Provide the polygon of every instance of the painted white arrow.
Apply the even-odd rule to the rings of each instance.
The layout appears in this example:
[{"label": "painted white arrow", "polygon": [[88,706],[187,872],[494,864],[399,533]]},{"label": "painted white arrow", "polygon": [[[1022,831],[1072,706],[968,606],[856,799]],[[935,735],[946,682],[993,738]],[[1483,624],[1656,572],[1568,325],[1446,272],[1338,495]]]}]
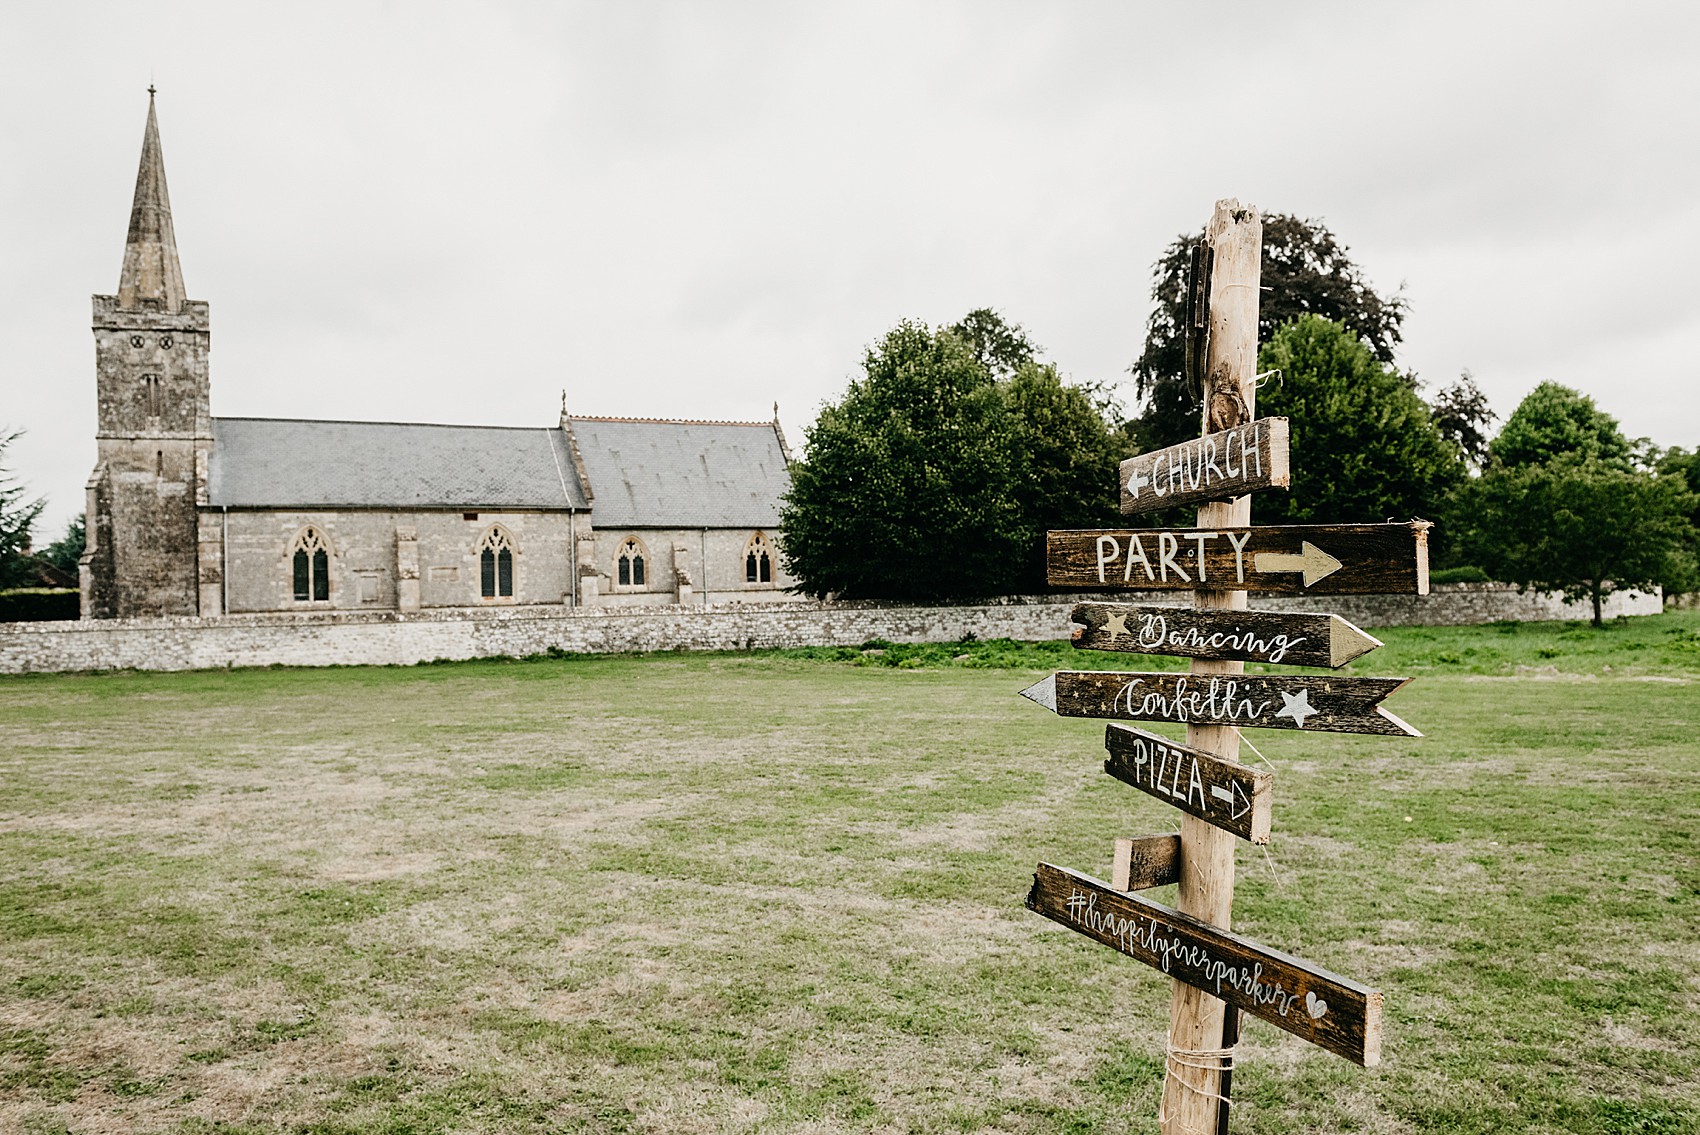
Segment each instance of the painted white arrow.
[{"label": "painted white arrow", "polygon": [[1257,553],[1254,557],[1254,569],[1259,572],[1302,572],[1304,585],[1308,587],[1339,570],[1343,566],[1340,561],[1307,541],[1302,541],[1300,554],[1274,553]]},{"label": "painted white arrow", "polygon": [[1238,820],[1245,816],[1252,806],[1251,800],[1247,797],[1239,780],[1232,780],[1227,788],[1220,785],[1212,785],[1210,791],[1212,796],[1229,806],[1232,820]]},{"label": "painted white arrow", "polygon": [[1131,497],[1135,500],[1139,498],[1141,489],[1145,486],[1155,484],[1152,478],[1135,469],[1128,480],[1126,487]]}]

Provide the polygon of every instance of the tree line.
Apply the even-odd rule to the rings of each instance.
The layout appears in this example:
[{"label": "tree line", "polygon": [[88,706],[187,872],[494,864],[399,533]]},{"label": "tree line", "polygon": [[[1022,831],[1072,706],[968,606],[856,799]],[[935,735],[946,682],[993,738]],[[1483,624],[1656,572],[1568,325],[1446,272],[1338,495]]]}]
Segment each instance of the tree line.
[{"label": "tree line", "polygon": [[[1258,495],[1258,523],[1343,523],[1418,518],[1437,521],[1431,545],[1438,578],[1496,579],[1591,600],[1596,624],[1611,590],[1661,585],[1671,592],[1700,587],[1700,449],[1661,448],[1630,437],[1586,395],[1553,382],[1539,384],[1494,431],[1495,415],[1469,372],[1430,396],[1397,358],[1408,301],[1372,287],[1338,238],[1318,221],[1274,213],[1265,217],[1257,413],[1289,418],[1293,458],[1291,490]],[[1068,382],[1021,326],[986,308],[940,328],[905,320],[864,351],[860,377],[809,426],[782,510],[783,557],[800,590],[815,596],[912,600],[982,597],[1044,590],[1043,534],[1047,529],[1127,526],[1118,510],[1117,465],[1126,457],[1198,436],[1201,407],[1184,374],[1186,273],[1197,234],[1181,234],[1154,263],[1153,309],[1141,353],[1130,366],[1139,413],[1126,414],[1106,384]],[[42,510],[4,466],[15,433],[0,433],[0,590],[74,584],[84,535],[80,516],[60,539],[35,551],[31,532]],[[1178,512],[1140,518],[1142,523],[1184,527],[1192,517]]]},{"label": "tree line", "polygon": [[[1265,217],[1257,414],[1289,417],[1293,458],[1291,490],[1258,496],[1258,523],[1343,523],[1418,518],[1436,520],[1433,551],[1439,577],[1495,579],[1592,600],[1595,623],[1611,590],[1663,585],[1670,592],[1695,588],[1700,547],[1700,450],[1666,449],[1624,435],[1618,423],[1581,393],[1550,381],[1537,386],[1493,432],[1496,417],[1469,371],[1427,398],[1417,376],[1397,364],[1407,300],[1375,291],[1335,235],[1319,222],[1276,213]],[[1131,366],[1139,413],[1125,414],[1104,384],[1067,382],[1020,326],[985,308],[939,329],[906,320],[865,351],[861,376],[808,428],[781,519],[786,565],[808,595],[893,599],[969,598],[1044,589],[1043,532],[1049,528],[1127,526],[1117,509],[1116,467],[1123,458],[1198,436],[1200,394],[1185,379],[1183,317],[1193,234],[1182,234],[1154,264],[1154,307],[1141,353]],[[1192,519],[1179,513],[1140,519],[1177,527]]]}]

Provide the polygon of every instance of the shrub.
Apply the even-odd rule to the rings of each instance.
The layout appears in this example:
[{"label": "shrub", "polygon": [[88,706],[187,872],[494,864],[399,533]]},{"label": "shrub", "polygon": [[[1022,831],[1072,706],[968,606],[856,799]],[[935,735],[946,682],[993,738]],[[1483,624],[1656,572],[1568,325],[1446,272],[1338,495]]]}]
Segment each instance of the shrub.
[{"label": "shrub", "polygon": [[80,617],[79,592],[73,589],[26,588],[0,591],[0,622],[76,620]]},{"label": "shrub", "polygon": [[1430,584],[1482,583],[1491,581],[1489,575],[1477,566],[1460,566],[1435,570],[1429,573]]}]

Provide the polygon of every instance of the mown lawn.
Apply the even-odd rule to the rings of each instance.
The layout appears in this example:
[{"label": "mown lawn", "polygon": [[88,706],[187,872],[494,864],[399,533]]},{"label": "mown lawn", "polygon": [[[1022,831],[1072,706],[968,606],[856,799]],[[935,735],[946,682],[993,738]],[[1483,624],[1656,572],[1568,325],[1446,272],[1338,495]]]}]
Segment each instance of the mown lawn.
[{"label": "mown lawn", "polygon": [[[1153,1132],[1170,990],[1161,976],[1021,908],[1039,858],[1104,875],[1114,836],[1173,830],[1175,813],[1101,773],[1101,724],[1053,718],[1015,692],[1058,665],[1143,669],[1147,660],[1072,654],[1067,646],[993,643],[927,648],[559,659],[423,667],[0,677],[0,1132],[194,1132]],[[1417,676],[1389,707],[1429,735],[1420,741],[1266,731],[1250,737],[1277,771],[1274,838],[1268,851],[1241,846],[1236,928],[1386,992],[1384,1066],[1367,1072],[1250,1019],[1235,1080],[1235,1131],[1675,1133],[1700,1130],[1700,613],[1618,623],[1397,630],[1354,671]]]}]

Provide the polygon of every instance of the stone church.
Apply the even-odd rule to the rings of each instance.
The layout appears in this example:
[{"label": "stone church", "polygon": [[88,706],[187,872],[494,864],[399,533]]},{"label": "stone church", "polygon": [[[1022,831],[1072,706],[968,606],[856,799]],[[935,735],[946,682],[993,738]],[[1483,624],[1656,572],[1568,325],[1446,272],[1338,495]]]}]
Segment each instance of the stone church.
[{"label": "stone church", "polygon": [[326,610],[408,611],[517,605],[677,604],[784,599],[791,580],[781,568],[776,527],[791,458],[778,421],[711,422],[575,416],[563,411],[555,426],[531,428],[211,416],[209,304],[186,297],[173,229],[152,90],[118,293],[92,297],[98,392],[98,462],[87,487],[87,548],[80,568],[83,618]]}]

